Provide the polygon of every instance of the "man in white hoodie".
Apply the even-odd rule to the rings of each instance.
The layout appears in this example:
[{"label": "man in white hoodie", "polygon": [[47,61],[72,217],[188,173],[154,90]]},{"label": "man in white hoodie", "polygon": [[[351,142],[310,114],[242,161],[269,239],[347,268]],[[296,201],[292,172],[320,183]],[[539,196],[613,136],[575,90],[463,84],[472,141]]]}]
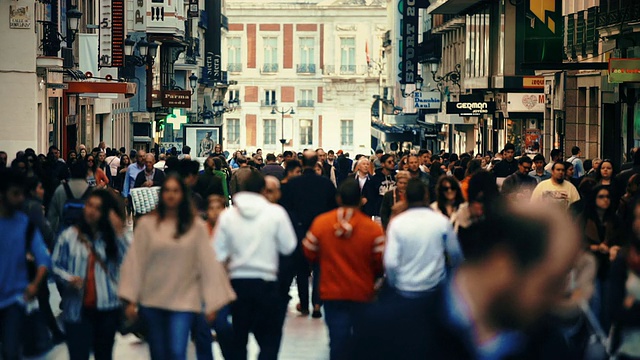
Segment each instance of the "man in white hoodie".
[{"label": "man in white hoodie", "polygon": [[227,210],[220,216],[217,227],[214,232],[214,245],[218,260],[227,265],[232,285],[237,295],[237,300],[230,306],[233,319],[234,339],[233,353],[240,359],[247,359],[247,344],[249,332],[253,332],[261,350],[260,359],[277,359],[282,333],[282,324],[280,312],[281,297],[277,283],[279,260],[279,255],[289,255],[295,250],[297,243],[296,235],[287,212],[279,205],[270,203],[263,195],[265,187],[265,179],[259,171],[252,169],[240,186],[240,191],[233,196],[234,207]]}]

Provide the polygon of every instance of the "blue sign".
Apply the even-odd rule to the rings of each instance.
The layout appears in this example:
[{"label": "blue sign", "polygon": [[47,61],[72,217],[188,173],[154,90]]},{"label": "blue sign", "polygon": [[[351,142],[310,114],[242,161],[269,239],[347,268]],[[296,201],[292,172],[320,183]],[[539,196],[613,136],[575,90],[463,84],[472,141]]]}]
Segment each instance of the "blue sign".
[{"label": "blue sign", "polygon": [[433,91],[427,92],[416,91],[414,94],[414,107],[417,109],[425,109],[440,110],[441,106],[441,93],[437,91]]}]

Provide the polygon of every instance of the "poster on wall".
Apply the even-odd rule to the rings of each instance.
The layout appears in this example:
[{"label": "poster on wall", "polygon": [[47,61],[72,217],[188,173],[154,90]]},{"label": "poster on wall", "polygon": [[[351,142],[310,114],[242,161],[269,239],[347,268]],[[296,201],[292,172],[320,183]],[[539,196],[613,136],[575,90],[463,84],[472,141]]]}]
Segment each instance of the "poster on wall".
[{"label": "poster on wall", "polygon": [[209,156],[214,150],[216,144],[221,144],[222,138],[221,126],[217,125],[211,125],[194,124],[190,125],[183,125],[183,146],[189,146],[191,149],[191,153],[192,157],[205,158]]},{"label": "poster on wall", "polygon": [[28,6],[24,5],[10,5],[10,29],[30,29],[32,21]]},{"label": "poster on wall", "polygon": [[530,154],[534,153],[533,149],[534,143],[538,143],[540,147],[538,148],[542,149],[542,143],[541,130],[539,129],[526,129],[525,132],[525,153]]}]

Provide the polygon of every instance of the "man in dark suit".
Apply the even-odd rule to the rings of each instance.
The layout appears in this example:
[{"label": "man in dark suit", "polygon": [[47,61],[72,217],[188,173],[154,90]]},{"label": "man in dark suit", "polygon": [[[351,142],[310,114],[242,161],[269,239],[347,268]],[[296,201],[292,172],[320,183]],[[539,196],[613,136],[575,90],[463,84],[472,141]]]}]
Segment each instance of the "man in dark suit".
[{"label": "man in dark suit", "polygon": [[337,154],[338,156],[337,160],[338,164],[338,174],[337,179],[338,185],[345,179],[348,177],[352,170],[353,164],[353,160],[349,159],[349,154],[342,151],[344,150],[338,150]]},{"label": "man in dark suit", "polygon": [[152,153],[145,156],[145,170],[139,173],[135,179],[134,188],[144,187],[148,187],[161,186],[165,178],[165,175],[163,171],[154,168],[155,158]]},{"label": "man in dark suit", "polygon": [[[289,259],[283,259],[281,262],[280,279],[282,294],[288,302],[288,291],[293,277],[297,276],[298,289],[300,300],[299,311],[303,314],[309,314],[309,288],[308,283],[309,265],[302,252],[301,243],[316,216],[336,208],[336,189],[331,181],[325,177],[317,175],[313,169],[318,160],[317,156],[313,150],[308,150],[303,155],[303,175],[292,178],[282,188],[282,196],[280,203],[288,212],[295,230],[299,243],[297,249]],[[320,309],[321,305],[319,297],[317,269],[315,269],[312,299],[313,307],[313,317],[321,317]]]}]

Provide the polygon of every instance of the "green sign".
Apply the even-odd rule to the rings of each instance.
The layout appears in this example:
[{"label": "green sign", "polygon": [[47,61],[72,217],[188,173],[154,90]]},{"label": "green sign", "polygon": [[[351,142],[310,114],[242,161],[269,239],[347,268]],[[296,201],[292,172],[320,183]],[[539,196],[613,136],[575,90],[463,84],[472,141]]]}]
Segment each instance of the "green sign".
[{"label": "green sign", "polygon": [[640,59],[636,58],[624,59],[617,58],[613,58],[609,60],[609,83],[637,82],[640,82]]}]

